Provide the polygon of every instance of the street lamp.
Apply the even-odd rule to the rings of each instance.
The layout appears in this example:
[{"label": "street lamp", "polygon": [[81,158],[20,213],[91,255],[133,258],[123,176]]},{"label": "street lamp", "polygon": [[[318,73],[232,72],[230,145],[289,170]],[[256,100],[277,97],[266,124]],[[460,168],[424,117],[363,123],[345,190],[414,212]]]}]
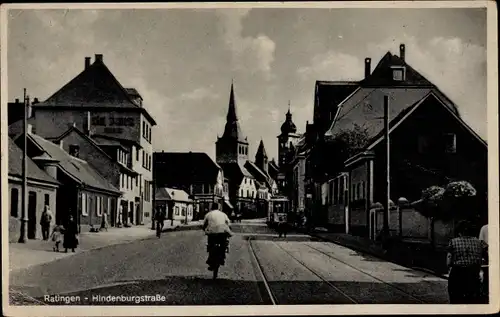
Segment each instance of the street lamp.
[{"label": "street lamp", "polygon": [[20,236],[18,242],[21,243],[26,243],[27,237],[27,225],[28,221],[27,208],[27,114],[27,110],[29,103],[29,96],[26,95],[26,88],[24,88],[23,116],[23,147],[22,170],[22,210],[21,219]]}]

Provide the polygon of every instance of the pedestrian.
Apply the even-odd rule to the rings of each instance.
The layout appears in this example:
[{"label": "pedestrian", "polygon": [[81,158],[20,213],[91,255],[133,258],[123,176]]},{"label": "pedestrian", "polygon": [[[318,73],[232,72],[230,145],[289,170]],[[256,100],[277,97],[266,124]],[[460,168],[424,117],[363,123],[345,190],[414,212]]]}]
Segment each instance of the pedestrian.
[{"label": "pedestrian", "polygon": [[286,238],[287,232],[287,224],[283,217],[279,217],[278,226],[277,226],[279,237],[280,239],[283,235],[285,239]]},{"label": "pedestrian", "polygon": [[464,221],[459,223],[457,227],[457,237],[451,240],[448,245],[447,264],[450,270],[448,281],[448,291],[451,304],[471,304],[478,303],[480,296],[480,291],[481,287],[480,280],[480,272],[483,259],[487,254],[487,250],[488,246],[486,242],[475,237],[470,223]]},{"label": "pedestrian", "polygon": [[101,225],[100,230],[103,230],[108,231],[108,223],[107,212],[104,212],[102,216],[101,223]]},{"label": "pedestrian", "polygon": [[156,227],[156,229],[157,237],[160,238],[162,230],[163,230],[165,217],[166,216],[163,208],[162,207],[158,207],[155,213]]},{"label": "pedestrian", "polygon": [[73,253],[77,247],[79,242],[78,239],[78,228],[76,223],[72,215],[70,215],[68,219],[67,225],[65,226],[64,237],[63,247],[65,248],[65,252],[68,253],[68,249],[72,249]]},{"label": "pedestrian", "polygon": [[40,221],[41,229],[42,227],[42,232],[43,240],[48,240],[49,238],[50,229],[52,218],[52,214],[48,205],[45,205],[44,210],[42,213]]},{"label": "pedestrian", "polygon": [[53,230],[51,237],[51,238],[54,243],[53,251],[55,252],[59,252],[59,246],[62,240],[62,235],[64,231],[64,227],[60,225],[56,225]]}]

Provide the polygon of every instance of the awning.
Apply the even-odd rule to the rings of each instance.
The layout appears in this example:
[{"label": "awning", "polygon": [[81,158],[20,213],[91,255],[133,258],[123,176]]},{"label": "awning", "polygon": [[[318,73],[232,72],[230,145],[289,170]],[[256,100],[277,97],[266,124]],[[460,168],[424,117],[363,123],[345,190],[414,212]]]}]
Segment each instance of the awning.
[{"label": "awning", "polygon": [[234,208],[229,201],[225,200],[224,199],[224,203],[231,209],[235,209]]}]

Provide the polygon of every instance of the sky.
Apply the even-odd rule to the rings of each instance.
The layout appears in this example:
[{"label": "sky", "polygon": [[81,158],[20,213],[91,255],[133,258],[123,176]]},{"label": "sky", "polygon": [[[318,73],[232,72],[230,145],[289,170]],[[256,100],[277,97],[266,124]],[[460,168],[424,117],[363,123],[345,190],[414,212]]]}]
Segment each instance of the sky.
[{"label": "sky", "polygon": [[365,57],[371,57],[374,66],[387,51],[399,55],[399,43],[406,44],[406,59],[409,64],[437,86],[456,103],[464,120],[485,140],[487,132],[486,109],[486,9],[331,9],[256,8],[240,9],[44,10],[8,10],[8,96],[11,101],[22,96],[25,87],[30,96],[45,100],[83,70],[85,57],[103,53],[104,62],[124,87],[135,87],[144,99],[144,105],[159,124],[153,130],[153,144],[156,151],[201,151],[215,158],[215,142],[224,130],[231,82],[234,81],[237,112],[242,129],[250,144],[249,153],[252,159],[262,138],[270,158],[277,158],[277,140],[289,103],[298,132],[304,132],[306,121],[312,122],[315,80],[361,80],[364,74],[363,62]]}]

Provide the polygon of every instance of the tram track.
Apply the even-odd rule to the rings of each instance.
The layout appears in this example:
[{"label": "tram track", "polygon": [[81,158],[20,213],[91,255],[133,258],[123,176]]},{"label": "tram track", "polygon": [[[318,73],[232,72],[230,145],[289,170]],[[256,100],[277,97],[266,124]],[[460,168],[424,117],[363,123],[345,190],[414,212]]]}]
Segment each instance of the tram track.
[{"label": "tram track", "polygon": [[[248,243],[249,249],[256,264],[257,271],[258,271],[261,278],[266,291],[266,295],[272,303],[272,305],[279,305],[275,295],[269,285],[268,280],[263,267],[252,245],[251,238],[249,238]],[[340,294],[350,302],[353,304],[357,304],[357,301],[355,300],[340,289],[327,280],[296,257],[273,241],[271,242],[307,270],[317,277],[336,292]],[[267,299],[263,298],[261,299],[264,301]]]},{"label": "tram track", "polygon": [[330,258],[347,266],[380,282],[392,288],[397,290],[402,293],[419,302],[424,305],[426,302],[419,298],[398,287],[379,278],[371,274],[359,269],[356,267],[328,253],[314,247],[309,244],[304,244],[308,247]]}]

